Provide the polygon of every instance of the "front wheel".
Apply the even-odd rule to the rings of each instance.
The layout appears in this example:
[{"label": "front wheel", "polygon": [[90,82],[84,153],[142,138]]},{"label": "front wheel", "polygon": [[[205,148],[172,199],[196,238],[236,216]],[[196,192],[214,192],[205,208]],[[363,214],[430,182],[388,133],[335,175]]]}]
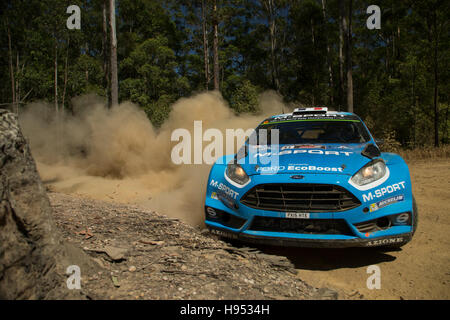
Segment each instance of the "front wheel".
[{"label": "front wheel", "polygon": [[418,210],[416,202],[414,196],[413,197],[413,225],[412,236],[416,232],[418,224]]}]

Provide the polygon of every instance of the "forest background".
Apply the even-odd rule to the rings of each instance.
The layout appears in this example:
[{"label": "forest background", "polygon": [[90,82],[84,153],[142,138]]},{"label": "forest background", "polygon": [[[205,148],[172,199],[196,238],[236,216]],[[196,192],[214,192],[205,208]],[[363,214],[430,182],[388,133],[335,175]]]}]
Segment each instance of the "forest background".
[{"label": "forest background", "polygon": [[[411,1],[379,0],[375,3],[357,0],[95,0],[7,0],[0,3],[0,78],[0,107],[6,107],[18,113],[30,102],[42,100],[52,104],[55,112],[73,112],[72,98],[91,93],[105,97],[110,105],[129,100],[143,109],[155,127],[159,127],[169,115],[172,104],[180,98],[210,90],[218,90],[236,114],[258,112],[258,97],[263,91],[272,90],[279,94],[285,103],[302,106],[326,106],[334,110],[353,111],[363,119],[376,137],[384,139],[391,149],[447,146],[449,142],[450,44],[449,20],[450,2],[437,0]],[[381,8],[381,29],[368,29],[366,21],[372,15],[365,11],[373,3]],[[66,9],[71,5],[80,6],[81,30],[70,30],[65,25],[71,14]]]}]

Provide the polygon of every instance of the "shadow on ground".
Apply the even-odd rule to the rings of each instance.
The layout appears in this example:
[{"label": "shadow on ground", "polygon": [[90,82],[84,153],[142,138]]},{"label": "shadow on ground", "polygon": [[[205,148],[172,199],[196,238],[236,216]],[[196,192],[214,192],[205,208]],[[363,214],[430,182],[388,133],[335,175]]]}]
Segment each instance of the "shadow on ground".
[{"label": "shadow on ground", "polygon": [[393,261],[397,258],[388,253],[399,249],[363,248],[312,248],[286,247],[262,245],[248,244],[240,242],[229,243],[237,247],[249,247],[257,249],[263,253],[273,255],[284,256],[292,262],[296,269],[313,270],[319,270],[324,271],[345,268],[355,268],[377,264],[383,262],[389,262]]}]

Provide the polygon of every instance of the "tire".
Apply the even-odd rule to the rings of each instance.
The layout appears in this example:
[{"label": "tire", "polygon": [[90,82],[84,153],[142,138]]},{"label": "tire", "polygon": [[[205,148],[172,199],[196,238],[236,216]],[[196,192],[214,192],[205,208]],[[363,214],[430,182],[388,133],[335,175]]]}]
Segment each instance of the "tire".
[{"label": "tire", "polygon": [[417,229],[418,225],[418,209],[416,201],[413,195],[413,225],[412,236],[413,236]]}]

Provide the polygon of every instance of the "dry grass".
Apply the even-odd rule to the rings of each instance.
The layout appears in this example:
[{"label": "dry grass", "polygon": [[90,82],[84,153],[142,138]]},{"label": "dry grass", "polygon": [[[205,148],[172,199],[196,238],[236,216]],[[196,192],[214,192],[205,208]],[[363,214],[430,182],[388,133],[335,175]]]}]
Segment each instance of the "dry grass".
[{"label": "dry grass", "polygon": [[412,161],[416,160],[437,159],[441,159],[450,158],[450,145],[444,145],[437,148],[428,146],[421,147],[413,149],[399,149],[397,152],[406,160],[412,160]]}]

